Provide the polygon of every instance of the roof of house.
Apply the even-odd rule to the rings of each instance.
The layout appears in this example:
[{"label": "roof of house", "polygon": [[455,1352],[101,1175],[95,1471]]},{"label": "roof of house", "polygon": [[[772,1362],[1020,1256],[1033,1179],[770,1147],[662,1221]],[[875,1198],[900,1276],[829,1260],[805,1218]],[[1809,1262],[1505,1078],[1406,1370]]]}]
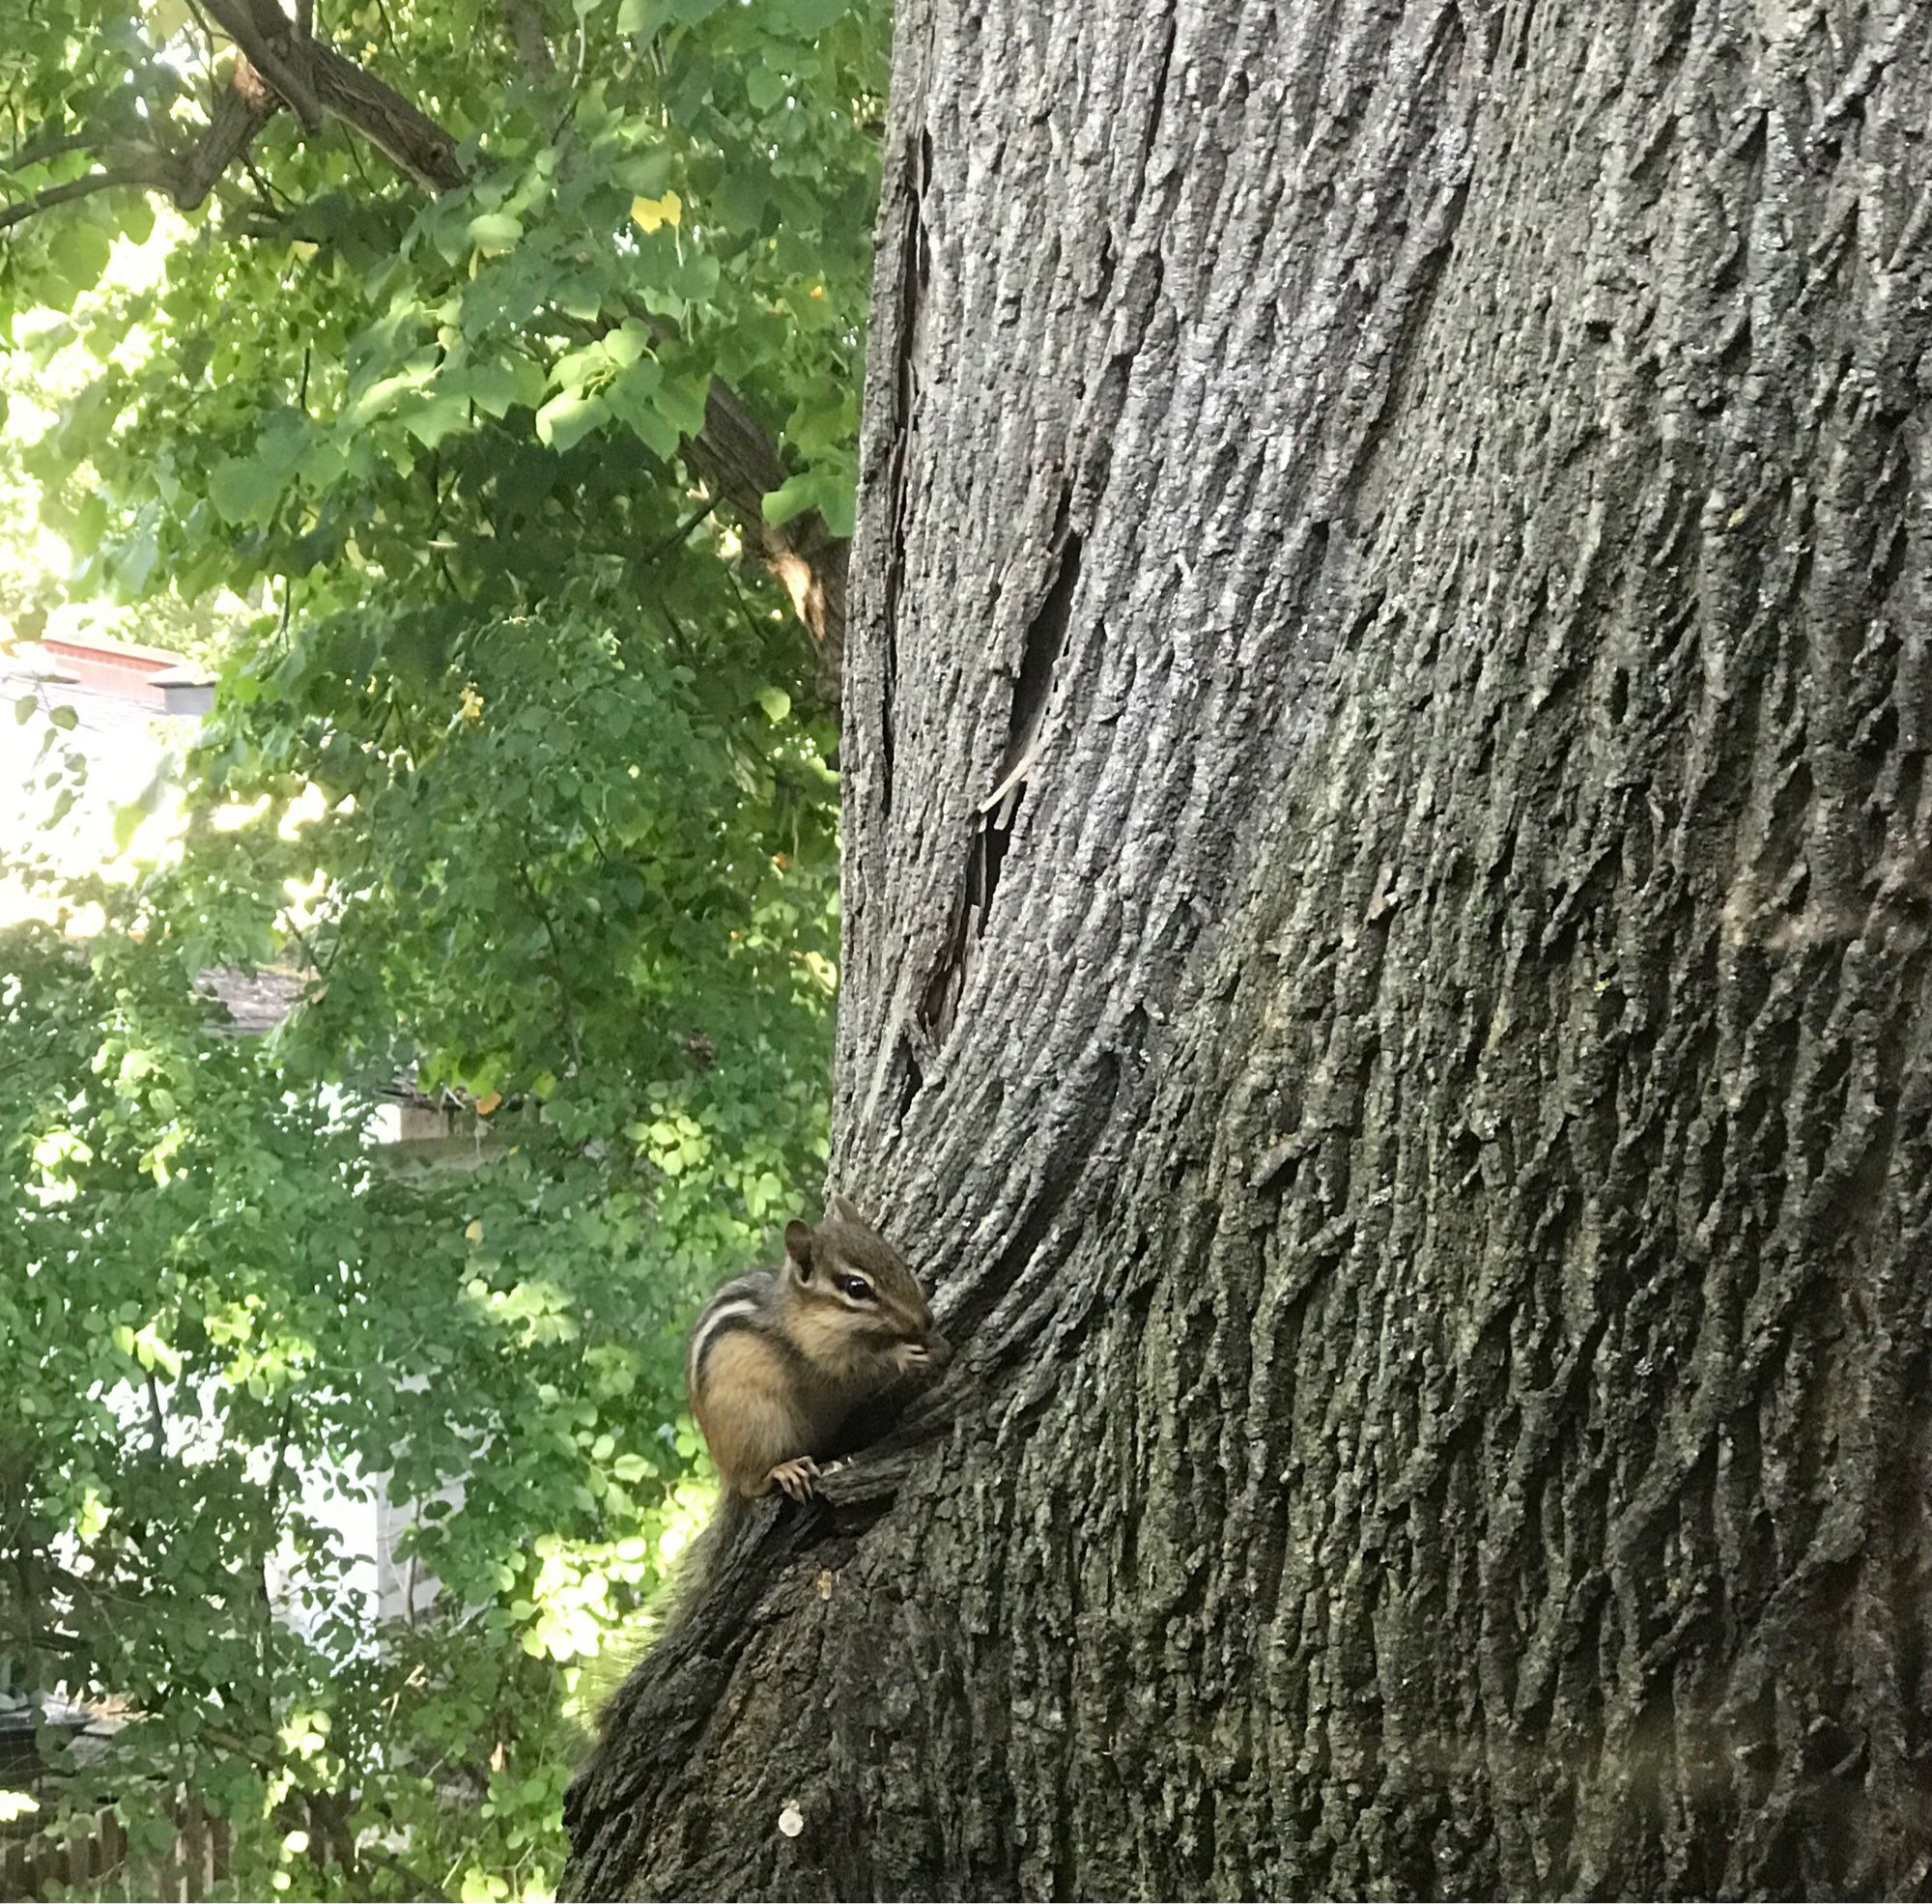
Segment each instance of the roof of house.
[{"label": "roof of house", "polygon": [[[227,1018],[217,1029],[232,1037],[263,1036],[281,1026],[303,1001],[312,976],[286,967],[247,969],[216,966],[203,971],[197,978],[197,987],[223,1007]],[[376,1094],[391,1101],[425,1108],[468,1108],[472,1101],[465,1094],[444,1088],[427,1094],[420,1087],[415,1066],[411,1064]]]},{"label": "roof of house", "polygon": [[197,980],[198,988],[221,1003],[228,1019],[221,1029],[236,1036],[262,1035],[283,1024],[303,997],[307,982],[305,975],[287,968],[255,968],[213,967],[201,972]]}]

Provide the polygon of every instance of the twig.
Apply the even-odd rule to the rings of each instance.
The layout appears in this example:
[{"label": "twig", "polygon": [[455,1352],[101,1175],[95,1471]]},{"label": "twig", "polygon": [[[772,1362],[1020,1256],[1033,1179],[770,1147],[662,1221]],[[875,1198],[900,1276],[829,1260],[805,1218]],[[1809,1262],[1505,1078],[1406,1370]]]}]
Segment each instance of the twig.
[{"label": "twig", "polygon": [[517,866],[518,876],[542,925],[551,950],[552,960],[559,994],[559,1015],[574,1063],[581,1073],[583,1065],[581,1037],[566,964],[551,914],[541,897],[526,866],[520,861]]},{"label": "twig", "polygon": [[88,132],[79,132],[38,142],[31,140],[18,148],[5,160],[0,160],[0,172],[17,171],[74,151],[98,149],[102,142],[98,135]]},{"label": "twig", "polygon": [[122,167],[90,174],[77,179],[44,188],[33,197],[0,211],[0,231],[4,231],[43,211],[109,189],[128,185],[165,186],[168,181],[156,170],[138,167]]},{"label": "twig", "polygon": [[669,536],[645,554],[641,559],[647,565],[655,563],[677,547],[717,509],[722,498],[715,494],[701,508],[691,516]]}]

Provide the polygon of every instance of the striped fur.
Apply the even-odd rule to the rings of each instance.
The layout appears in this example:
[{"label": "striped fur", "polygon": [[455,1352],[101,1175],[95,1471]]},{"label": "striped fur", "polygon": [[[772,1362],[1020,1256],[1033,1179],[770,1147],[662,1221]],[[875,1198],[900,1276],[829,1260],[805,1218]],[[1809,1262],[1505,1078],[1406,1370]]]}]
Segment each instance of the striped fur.
[{"label": "striped fur", "polygon": [[742,1274],[721,1287],[699,1312],[688,1340],[686,1369],[691,1410],[727,1491],[751,1499],[780,1485],[801,1496],[810,1492],[810,1476],[787,1472],[828,1455],[856,1407],[907,1375],[937,1373],[950,1354],[916,1278],[887,1241],[860,1218],[845,1200],[836,1197],[826,1218],[815,1227],[796,1220],[785,1227],[783,1266]]},{"label": "striped fur", "polygon": [[695,1407],[703,1368],[711,1348],[722,1335],[735,1328],[757,1328],[757,1318],[772,1297],[774,1281],[771,1271],[754,1270],[726,1283],[712,1296],[696,1318],[688,1346],[686,1364],[687,1385]]}]

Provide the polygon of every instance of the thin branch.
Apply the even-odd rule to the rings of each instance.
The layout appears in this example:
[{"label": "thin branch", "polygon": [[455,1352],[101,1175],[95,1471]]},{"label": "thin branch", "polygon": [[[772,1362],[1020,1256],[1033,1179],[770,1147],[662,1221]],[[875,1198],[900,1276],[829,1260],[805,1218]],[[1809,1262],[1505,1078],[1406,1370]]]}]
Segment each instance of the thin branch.
[{"label": "thin branch", "polygon": [[261,1519],[261,1540],[258,1563],[261,1590],[261,1618],[259,1624],[259,1670],[265,1687],[270,1680],[273,1612],[270,1569],[274,1550],[279,1544],[278,1516],[284,1478],[286,1473],[295,1405],[293,1396],[285,1399],[278,1427],[272,1466],[265,1495]]},{"label": "thin branch", "polygon": [[389,15],[385,0],[375,0],[376,8],[384,28],[385,38],[391,54],[400,59],[400,48],[397,35]]},{"label": "thin branch", "polygon": [[647,566],[656,562],[684,543],[691,533],[714,513],[723,498],[715,494],[704,505],[686,519],[672,533],[643,554],[641,560]]},{"label": "thin branch", "polygon": [[[0,231],[54,207],[121,186],[133,185],[165,193],[180,211],[190,211],[202,203],[228,167],[244,155],[256,134],[281,104],[242,59],[238,59],[231,82],[213,101],[208,126],[194,144],[181,153],[138,152],[97,172],[45,188],[34,196],[0,211]],[[105,153],[113,151],[113,141],[101,133],[82,133],[59,141],[61,151],[89,148]],[[51,154],[33,153],[35,160]]]},{"label": "thin branch", "polygon": [[147,189],[166,186],[166,177],[157,167],[127,166],[105,170],[44,188],[31,198],[0,210],[0,231],[5,231],[50,208],[115,188],[136,185]]},{"label": "thin branch", "polygon": [[103,142],[99,135],[91,132],[77,132],[71,134],[39,140],[29,140],[4,160],[0,160],[0,172],[14,172],[75,151],[98,151]]},{"label": "thin branch", "polygon": [[541,924],[551,952],[553,970],[558,992],[558,1015],[574,1064],[580,1072],[584,1068],[580,1030],[573,994],[568,976],[568,964],[551,913],[541,896],[526,865],[519,862],[516,870],[531,906]]}]

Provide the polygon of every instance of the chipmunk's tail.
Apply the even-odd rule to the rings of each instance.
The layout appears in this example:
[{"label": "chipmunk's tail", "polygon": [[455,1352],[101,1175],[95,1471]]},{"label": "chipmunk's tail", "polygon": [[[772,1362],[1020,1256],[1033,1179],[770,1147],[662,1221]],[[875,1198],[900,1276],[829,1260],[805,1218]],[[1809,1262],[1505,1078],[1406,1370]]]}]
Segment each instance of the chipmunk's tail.
[{"label": "chipmunk's tail", "polygon": [[596,1714],[595,1729],[601,1736],[627,1705],[623,1695],[639,1678],[648,1659],[679,1650],[696,1610],[712,1600],[718,1581],[745,1528],[756,1516],[756,1504],[733,1492],[723,1492],[709,1520],[680,1553],[661,1588],[637,1621],[612,1638],[583,1671],[582,1708]]},{"label": "chipmunk's tail", "polygon": [[680,1554],[666,1584],[659,1607],[653,1644],[662,1644],[683,1630],[694,1610],[711,1598],[712,1590],[744,1527],[754,1518],[755,1504],[733,1492],[722,1492],[710,1520]]}]

